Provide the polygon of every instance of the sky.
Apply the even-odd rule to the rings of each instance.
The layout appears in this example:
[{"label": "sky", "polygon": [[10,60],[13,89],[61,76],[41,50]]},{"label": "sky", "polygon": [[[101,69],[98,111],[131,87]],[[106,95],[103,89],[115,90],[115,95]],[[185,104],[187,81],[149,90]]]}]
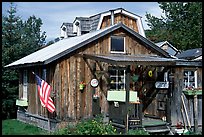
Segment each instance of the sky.
[{"label": "sky", "polygon": [[[43,23],[41,30],[46,32],[46,42],[53,40],[58,37],[60,37],[60,28],[63,22],[68,22],[72,23],[77,16],[80,17],[87,17],[103,12],[110,10],[110,9],[123,8],[128,11],[138,15],[142,17],[142,21],[144,29],[150,29],[147,25],[145,14],[149,13],[154,16],[159,17],[163,14],[157,2],[14,2],[15,6],[16,4],[17,11],[16,15],[20,16],[22,20],[27,20],[30,16],[34,15],[38,18],[41,18]],[[7,15],[7,11],[10,7],[10,3],[8,2],[2,2],[2,15]]]}]

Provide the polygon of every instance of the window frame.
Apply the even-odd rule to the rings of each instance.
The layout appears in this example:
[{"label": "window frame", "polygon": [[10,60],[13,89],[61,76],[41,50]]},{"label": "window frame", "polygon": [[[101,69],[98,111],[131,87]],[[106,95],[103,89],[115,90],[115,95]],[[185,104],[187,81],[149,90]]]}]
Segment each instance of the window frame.
[{"label": "window frame", "polygon": [[[109,67],[108,71],[110,71],[109,73],[110,79],[113,78],[115,78],[115,80],[113,84],[111,79],[111,81],[110,84],[116,85],[115,86],[115,88],[111,88],[111,85],[110,86],[110,90],[117,90],[115,91],[119,90],[117,91],[121,90],[125,90],[126,82],[125,78],[126,74],[126,71],[124,67],[118,67],[120,68],[116,67],[117,68],[113,67]],[[113,71],[115,71],[115,74],[111,74],[110,72]],[[123,71],[123,75],[122,73],[120,76],[119,71]],[[119,85],[123,87],[124,88],[119,88]],[[120,77],[120,82],[119,80]]]},{"label": "window frame", "polygon": [[27,100],[28,98],[28,71],[27,70],[23,70],[23,79],[22,80],[23,86],[22,99],[23,99]]},{"label": "window frame", "polygon": [[[125,37],[123,36],[118,35],[114,35],[110,37],[110,49],[110,53],[124,53],[122,54],[126,53],[125,47],[126,49],[125,42]],[[124,50],[122,51],[113,51],[111,50],[112,48],[112,38],[115,38],[113,37],[118,37],[123,38],[123,46]]]},{"label": "window frame", "polygon": [[[183,74],[183,84],[184,88],[193,87],[193,88],[197,88],[198,86],[198,84],[197,80],[198,82],[197,77],[197,70],[191,69],[184,69]],[[193,76],[190,76],[189,71],[190,73],[190,71],[194,73]],[[191,86],[190,83],[194,83],[194,86]],[[185,76],[185,70],[187,72],[187,76]],[[187,81],[185,81],[185,78],[187,78]],[[190,80],[191,77],[193,80]]]}]

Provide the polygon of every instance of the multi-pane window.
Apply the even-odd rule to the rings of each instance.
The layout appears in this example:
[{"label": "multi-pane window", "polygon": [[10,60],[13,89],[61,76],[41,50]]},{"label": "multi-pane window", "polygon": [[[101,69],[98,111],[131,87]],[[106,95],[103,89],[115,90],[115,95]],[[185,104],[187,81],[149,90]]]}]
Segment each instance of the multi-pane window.
[{"label": "multi-pane window", "polygon": [[124,37],[120,36],[111,36],[111,45],[110,49],[111,53],[125,53],[125,48]]},{"label": "multi-pane window", "polygon": [[28,81],[28,77],[27,70],[24,70],[23,73],[23,99],[27,99],[27,95]]},{"label": "multi-pane window", "polygon": [[197,71],[191,70],[184,70],[184,74],[183,72],[184,76],[184,82],[183,80],[184,84],[184,88],[190,87],[195,88],[197,88]]},{"label": "multi-pane window", "polygon": [[125,69],[123,68],[117,68],[111,67],[109,68],[110,80],[110,89],[113,90],[125,90]]}]

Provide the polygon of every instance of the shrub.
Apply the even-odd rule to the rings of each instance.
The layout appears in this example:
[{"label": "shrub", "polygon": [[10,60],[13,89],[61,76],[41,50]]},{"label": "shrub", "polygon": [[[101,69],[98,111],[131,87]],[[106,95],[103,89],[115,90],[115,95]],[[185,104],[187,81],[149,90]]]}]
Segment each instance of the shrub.
[{"label": "shrub", "polygon": [[68,128],[63,128],[59,129],[51,134],[55,135],[71,135],[71,134]]},{"label": "shrub", "polygon": [[75,128],[74,126],[68,125],[64,128],[61,128],[52,133],[52,135],[72,135],[76,129]]},{"label": "shrub", "polygon": [[102,117],[98,116],[100,117],[95,117],[97,118],[82,121],[76,125],[76,129],[74,133],[74,134],[79,135],[115,135],[116,133],[116,129],[109,123],[106,124],[102,122]]}]

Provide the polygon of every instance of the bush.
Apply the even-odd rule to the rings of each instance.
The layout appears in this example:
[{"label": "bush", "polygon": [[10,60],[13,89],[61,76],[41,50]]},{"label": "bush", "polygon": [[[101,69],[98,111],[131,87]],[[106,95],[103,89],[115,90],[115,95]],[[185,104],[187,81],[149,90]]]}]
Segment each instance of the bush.
[{"label": "bush", "polygon": [[74,126],[68,125],[64,128],[61,128],[52,133],[52,135],[70,135],[74,134],[75,129],[76,130]]},{"label": "bush", "polygon": [[76,129],[74,133],[74,134],[79,135],[114,135],[116,134],[116,130],[110,123],[104,124],[102,121],[102,117],[98,116],[100,117],[97,117],[93,119],[85,120],[81,122],[76,125]]},{"label": "bush", "polygon": [[55,135],[71,135],[70,130],[69,132],[69,128],[62,128],[60,129],[59,129],[51,134]]}]

